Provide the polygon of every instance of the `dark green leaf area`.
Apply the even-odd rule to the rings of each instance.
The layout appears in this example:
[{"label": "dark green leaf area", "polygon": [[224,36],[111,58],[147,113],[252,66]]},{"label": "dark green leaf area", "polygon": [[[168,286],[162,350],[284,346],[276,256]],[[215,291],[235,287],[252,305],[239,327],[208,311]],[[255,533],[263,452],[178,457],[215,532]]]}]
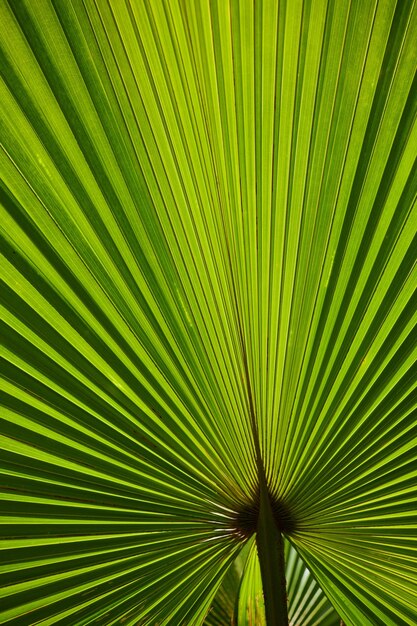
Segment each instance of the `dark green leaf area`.
[{"label": "dark green leaf area", "polygon": [[[234,532],[238,537],[247,538],[251,536],[256,530],[258,522],[260,502],[258,493],[255,498],[249,503],[245,504],[240,507],[235,515],[233,522],[233,528]],[[271,504],[274,518],[277,526],[282,533],[290,535],[296,531],[297,527],[296,519],[288,506],[284,501],[275,496],[270,495]]]}]

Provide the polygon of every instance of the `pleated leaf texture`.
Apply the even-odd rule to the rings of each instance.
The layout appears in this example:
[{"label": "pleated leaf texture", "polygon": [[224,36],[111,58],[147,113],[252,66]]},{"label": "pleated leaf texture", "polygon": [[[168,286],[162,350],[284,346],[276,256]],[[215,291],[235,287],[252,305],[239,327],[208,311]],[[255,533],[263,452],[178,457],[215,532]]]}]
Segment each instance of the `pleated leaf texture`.
[{"label": "pleated leaf texture", "polygon": [[[247,519],[256,509],[259,450],[269,489],[295,556],[287,556],[287,574],[293,559],[301,557],[314,588],[322,591],[348,626],[396,626],[417,624],[417,569],[417,205],[417,4],[410,0],[0,0],[1,118],[0,316],[1,624],[198,626],[211,616],[223,580],[253,531]],[[239,623],[264,624],[259,566],[255,549],[243,569],[238,604]],[[298,591],[288,586],[289,601],[308,606],[306,579],[299,575]],[[294,625],[328,624],[312,612]]]}]

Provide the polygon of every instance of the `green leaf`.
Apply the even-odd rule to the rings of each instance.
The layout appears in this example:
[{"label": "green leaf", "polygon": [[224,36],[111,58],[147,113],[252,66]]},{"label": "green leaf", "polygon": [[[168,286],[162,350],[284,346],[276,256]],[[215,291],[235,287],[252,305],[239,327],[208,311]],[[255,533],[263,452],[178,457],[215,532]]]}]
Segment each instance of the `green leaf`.
[{"label": "green leaf", "polygon": [[[417,5],[414,0],[290,1],[71,0],[4,1],[0,3],[1,126],[0,247],[0,324],[1,622],[13,624],[202,624],[223,579],[257,524],[260,476],[264,473],[276,521],[346,625],[398,626],[416,623],[417,335],[417,119],[416,75]],[[255,549],[244,570],[240,595],[260,599]],[[308,602],[302,580],[294,596]]]}]

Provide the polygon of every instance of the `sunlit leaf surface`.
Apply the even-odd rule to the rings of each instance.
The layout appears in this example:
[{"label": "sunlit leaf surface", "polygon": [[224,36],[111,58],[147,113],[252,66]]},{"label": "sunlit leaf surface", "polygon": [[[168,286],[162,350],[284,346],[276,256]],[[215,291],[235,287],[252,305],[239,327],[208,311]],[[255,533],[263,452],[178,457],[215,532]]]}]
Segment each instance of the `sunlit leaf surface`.
[{"label": "sunlit leaf surface", "polygon": [[[271,494],[284,505],[292,520],[291,541],[345,623],[354,626],[417,624],[417,452],[417,297],[416,115],[417,7],[415,0],[324,1],[173,0],[1,0],[1,53],[0,366],[1,500],[0,621],[5,624],[202,625],[223,576],[240,551],[244,539],[236,519],[258,494],[254,438],[258,436]],[[253,575],[242,578],[249,589],[261,583],[250,558]]]}]

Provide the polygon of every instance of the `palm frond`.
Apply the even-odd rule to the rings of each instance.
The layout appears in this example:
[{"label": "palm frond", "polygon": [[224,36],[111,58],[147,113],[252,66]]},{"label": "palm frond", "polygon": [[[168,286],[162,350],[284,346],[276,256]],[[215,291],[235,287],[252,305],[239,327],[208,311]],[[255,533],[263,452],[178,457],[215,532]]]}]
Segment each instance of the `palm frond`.
[{"label": "palm frond", "polygon": [[[0,302],[2,530],[1,623],[90,624],[202,624],[223,578],[252,531],[259,493],[259,467],[262,462],[274,510],[291,542],[346,624],[397,626],[416,622],[416,454],[417,114],[416,77],[417,6],[414,0],[256,2],[107,0],[4,0],[1,4],[1,137]],[[254,554],[243,579],[251,590],[260,587]]]}]

